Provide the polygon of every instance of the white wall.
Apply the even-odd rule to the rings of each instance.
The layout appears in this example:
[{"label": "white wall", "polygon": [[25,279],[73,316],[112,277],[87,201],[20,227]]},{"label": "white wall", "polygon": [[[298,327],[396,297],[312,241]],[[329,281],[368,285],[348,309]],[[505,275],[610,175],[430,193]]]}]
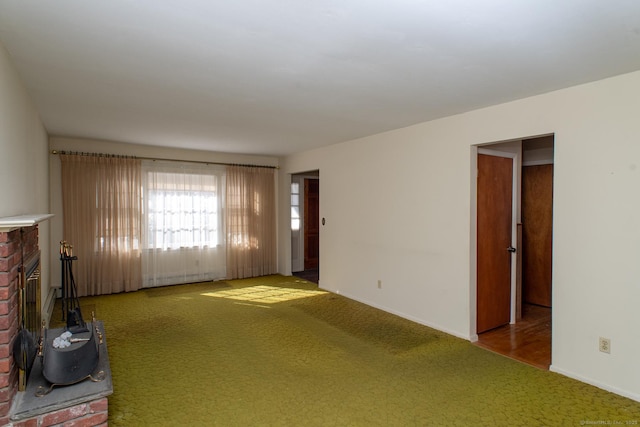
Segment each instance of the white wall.
[{"label": "white wall", "polygon": [[[320,217],[327,218],[320,235],[320,286],[470,340],[475,334],[475,312],[472,235],[472,145],[555,133],[552,369],[640,401],[640,371],[637,366],[639,350],[637,308],[640,301],[640,197],[640,119],[640,72],[629,74],[513,102],[290,156],[281,163],[281,193],[290,182],[289,174],[314,169],[320,169]],[[280,219],[280,272],[290,272],[288,217],[284,213]],[[611,338],[611,355],[598,351],[598,336]],[[280,212],[288,212],[286,198],[280,198]],[[382,289],[378,289],[376,280],[382,280]]]},{"label": "white wall", "polygon": [[[58,150],[114,154],[174,160],[212,162],[246,164],[273,166],[278,166],[279,159],[274,157],[234,154],[172,148],[131,144],[120,142],[96,140],[85,138],[72,138],[52,136],[49,140],[49,150]],[[51,234],[52,272],[52,286],[59,289],[61,283],[60,276],[61,270],[58,257],[59,243],[63,238],[63,223],[62,200],[61,173],[60,159],[58,155],[50,154],[49,158],[51,211],[55,216],[51,221],[53,229]],[[288,188],[286,195],[291,191]]]},{"label": "white wall", "polygon": [[[48,175],[47,134],[36,109],[13,65],[10,57],[4,46],[0,43],[0,210],[0,217],[13,216],[25,214],[40,214],[49,212]],[[46,221],[39,225],[40,247],[44,255],[49,244],[49,234],[50,226]],[[48,256],[42,256],[42,280],[46,291],[50,278]],[[42,299],[43,303],[46,295]]]}]

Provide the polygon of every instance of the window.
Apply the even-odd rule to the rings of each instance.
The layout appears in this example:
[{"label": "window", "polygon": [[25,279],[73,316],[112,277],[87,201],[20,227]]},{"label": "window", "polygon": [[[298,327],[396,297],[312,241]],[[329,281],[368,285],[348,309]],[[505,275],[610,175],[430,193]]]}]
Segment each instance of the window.
[{"label": "window", "polygon": [[292,182],[291,187],[291,230],[296,231],[300,230],[301,221],[300,214],[300,184],[297,182]]},{"label": "window", "polygon": [[221,216],[219,210],[219,177],[214,175],[163,173],[158,172],[154,173],[147,173],[148,184],[147,203],[147,247],[151,249],[160,249],[201,248],[218,246],[221,242]]}]

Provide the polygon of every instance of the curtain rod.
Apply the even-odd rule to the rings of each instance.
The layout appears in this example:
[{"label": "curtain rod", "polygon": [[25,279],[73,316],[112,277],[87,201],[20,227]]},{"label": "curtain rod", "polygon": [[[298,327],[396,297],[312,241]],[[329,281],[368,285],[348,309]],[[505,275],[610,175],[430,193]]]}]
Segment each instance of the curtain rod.
[{"label": "curtain rod", "polygon": [[260,165],[218,162],[207,161],[185,160],[180,160],[163,158],[143,157],[120,155],[100,153],[67,151],[61,150],[51,150],[51,154],[57,155],[61,154],[87,156],[110,157],[118,157],[131,158],[143,160],[159,161],[180,162],[203,164],[211,165],[234,166],[251,167],[275,169],[279,169],[279,166]]}]

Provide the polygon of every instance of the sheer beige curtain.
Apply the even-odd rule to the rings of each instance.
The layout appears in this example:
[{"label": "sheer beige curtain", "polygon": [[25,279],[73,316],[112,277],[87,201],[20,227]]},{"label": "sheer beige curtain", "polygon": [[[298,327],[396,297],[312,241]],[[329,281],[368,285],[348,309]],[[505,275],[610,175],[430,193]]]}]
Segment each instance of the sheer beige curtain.
[{"label": "sheer beige curtain", "polygon": [[139,160],[129,158],[83,155],[61,155],[64,239],[73,246],[73,254],[78,257],[72,266],[79,296],[107,294],[138,290],[141,286],[141,264],[140,249],[142,206],[141,181],[141,164]]},{"label": "sheer beige curtain", "polygon": [[146,214],[143,222],[142,287],[163,286],[181,283],[200,282],[226,278],[226,253],[224,245],[223,213],[225,167],[219,166],[178,162],[142,161],[142,170]]},{"label": "sheer beige curtain", "polygon": [[225,220],[226,232],[227,274],[228,278],[244,278],[272,274],[277,272],[275,198],[275,176],[274,169],[242,166],[227,166]]}]

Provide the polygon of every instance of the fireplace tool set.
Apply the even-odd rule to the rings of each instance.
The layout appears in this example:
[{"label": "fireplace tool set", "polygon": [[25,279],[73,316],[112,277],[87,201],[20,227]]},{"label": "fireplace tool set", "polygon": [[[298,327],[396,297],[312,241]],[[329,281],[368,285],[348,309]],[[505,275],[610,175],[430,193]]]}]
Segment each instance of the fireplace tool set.
[{"label": "fireplace tool set", "polygon": [[48,389],[40,386],[36,392],[36,396],[42,396],[47,394],[56,386],[71,385],[87,379],[94,381],[103,381],[105,374],[101,371],[94,376],[92,375],[99,362],[99,346],[103,341],[102,333],[98,327],[94,315],[92,315],[92,322],[85,322],[81,311],[72,266],[77,257],[72,255],[72,246],[63,240],[60,244],[60,258],[62,266],[62,299],[63,321],[66,313],[66,326],[61,334],[56,337],[51,337],[43,322],[38,354],[42,359],[42,370],[43,376],[51,385]]},{"label": "fireplace tool set", "polygon": [[66,327],[69,332],[74,333],[89,332],[83,319],[77,294],[77,289],[72,269],[73,261],[77,260],[77,256],[72,256],[73,246],[64,241],[60,242],[60,258],[62,266],[61,272],[62,294],[62,318],[65,319],[65,310],[66,312]]}]

